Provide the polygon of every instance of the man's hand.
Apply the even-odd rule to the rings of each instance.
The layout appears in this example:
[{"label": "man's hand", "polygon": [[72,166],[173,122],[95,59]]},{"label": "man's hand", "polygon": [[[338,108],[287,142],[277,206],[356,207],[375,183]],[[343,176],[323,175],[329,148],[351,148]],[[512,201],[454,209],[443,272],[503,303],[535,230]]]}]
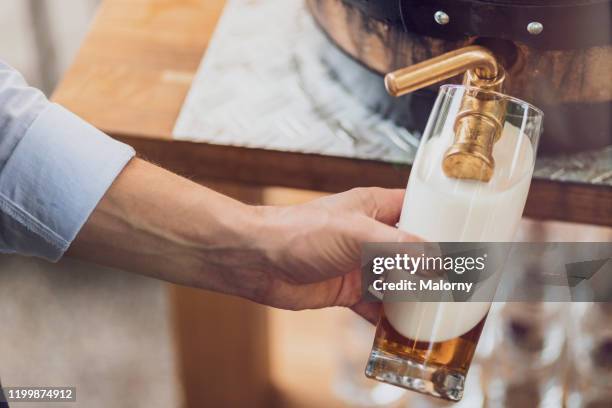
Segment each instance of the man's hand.
[{"label": "man's hand", "polygon": [[268,261],[268,267],[256,271],[258,275],[251,275],[251,293],[239,294],[272,306],[289,309],[319,308],[330,306],[342,306],[355,307],[371,321],[378,318],[377,307],[358,304],[361,298],[361,279],[360,266],[361,245],[365,242],[397,242],[414,241],[415,239],[392,226],[399,220],[404,194],[403,190],[388,190],[377,188],[360,188],[296,206],[260,208],[259,228],[254,238]]},{"label": "man's hand", "polygon": [[136,272],[173,282],[243,297],[271,306],[288,309],[320,308],[330,306],[349,306],[372,322],[377,318],[377,306],[361,304],[360,249],[363,242],[407,242],[417,239],[391,226],[398,220],[403,200],[403,191],[372,188],[353,190],[300,205],[284,207],[259,207],[246,205],[205,188],[136,158],[126,168],[106,194],[70,248],[68,255],[102,264]]}]

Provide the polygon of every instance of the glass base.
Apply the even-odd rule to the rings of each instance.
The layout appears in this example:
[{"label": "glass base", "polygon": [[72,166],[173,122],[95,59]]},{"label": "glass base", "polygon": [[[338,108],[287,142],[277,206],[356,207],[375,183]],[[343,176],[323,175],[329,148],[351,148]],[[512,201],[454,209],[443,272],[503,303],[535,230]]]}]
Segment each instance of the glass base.
[{"label": "glass base", "polygon": [[465,380],[465,374],[451,371],[441,366],[428,365],[393,355],[375,347],[371,353],[365,371],[367,377],[410,390],[455,402],[460,401],[463,395]]}]

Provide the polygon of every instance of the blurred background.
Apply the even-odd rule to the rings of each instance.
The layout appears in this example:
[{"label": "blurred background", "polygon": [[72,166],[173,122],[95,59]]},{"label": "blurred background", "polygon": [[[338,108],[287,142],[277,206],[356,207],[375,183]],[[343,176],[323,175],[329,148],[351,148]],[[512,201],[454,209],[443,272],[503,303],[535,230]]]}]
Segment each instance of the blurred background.
[{"label": "blurred background", "polygon": [[[5,386],[68,385],[77,387],[77,406],[89,407],[248,406],[310,407],[386,406],[426,407],[446,405],[368,380],[362,375],[373,337],[373,328],[345,310],[290,312],[261,307],[241,300],[176,287],[142,277],[67,260],[56,265],[12,256],[0,256],[0,318],[4,325],[0,339],[0,377]],[[470,373],[471,388],[462,406],[482,406],[486,390],[489,407],[561,406],[564,399],[570,407],[611,407],[612,337],[609,318],[611,312],[596,306],[559,304],[549,309],[538,305],[497,305],[487,325],[474,367]],[[1,0],[0,5],[0,58],[19,69],[31,84],[50,94],[72,61],[94,15],[99,0]],[[530,240],[611,241],[611,229],[571,224],[524,221],[520,238]],[[292,204],[314,199],[318,193],[285,189],[212,184],[214,188],[251,203]],[[584,336],[567,343],[567,334],[583,323]]]},{"label": "blurred background", "polygon": [[74,57],[93,17],[100,0],[3,0],[0,4],[0,24],[3,30],[3,34],[0,38],[0,54],[3,60],[7,61],[21,72],[31,84],[50,94],[61,77],[61,73],[65,71]]}]

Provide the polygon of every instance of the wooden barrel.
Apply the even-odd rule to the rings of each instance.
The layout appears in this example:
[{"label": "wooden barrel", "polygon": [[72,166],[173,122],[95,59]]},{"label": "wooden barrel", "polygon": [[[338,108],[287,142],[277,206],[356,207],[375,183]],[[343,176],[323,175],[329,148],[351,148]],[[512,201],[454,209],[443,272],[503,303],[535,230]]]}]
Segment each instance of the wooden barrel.
[{"label": "wooden barrel", "polygon": [[[610,1],[584,0],[523,0],[510,4],[496,0],[483,1],[461,0],[428,2],[407,0],[399,3],[395,0],[372,1],[352,0],[307,0],[308,6],[317,23],[335,45],[365,66],[380,74],[413,64],[461,47],[475,43],[487,46],[496,54],[508,72],[506,93],[538,106],[545,112],[545,134],[542,140],[542,148],[545,152],[587,150],[612,144],[610,118],[612,95],[612,83],[609,72],[612,61],[612,47],[610,43]],[[528,29],[529,22],[539,22],[544,27],[540,34],[531,34]],[[436,23],[435,13],[443,10],[447,13],[448,24]],[[431,104],[437,86],[430,88]],[[459,82],[457,77],[447,82]],[[414,122],[422,123],[427,118]]]}]

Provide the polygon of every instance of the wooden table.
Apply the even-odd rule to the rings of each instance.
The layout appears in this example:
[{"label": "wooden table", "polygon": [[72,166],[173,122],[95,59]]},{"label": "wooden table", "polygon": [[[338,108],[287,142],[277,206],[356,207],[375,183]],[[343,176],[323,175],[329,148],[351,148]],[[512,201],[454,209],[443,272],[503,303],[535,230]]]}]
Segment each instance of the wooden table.
[{"label": "wooden table", "polygon": [[[405,187],[409,169],[381,162],[195,143],[172,141],[172,129],[192,80],[223,8],[224,0],[105,0],[75,61],[55,93],[54,99],[112,136],[132,145],[145,157],[179,173],[201,180],[217,179],[262,186],[274,185],[329,192],[337,192],[357,186]],[[612,187],[534,180],[527,204],[526,215],[533,218],[560,220],[612,226]]]}]

